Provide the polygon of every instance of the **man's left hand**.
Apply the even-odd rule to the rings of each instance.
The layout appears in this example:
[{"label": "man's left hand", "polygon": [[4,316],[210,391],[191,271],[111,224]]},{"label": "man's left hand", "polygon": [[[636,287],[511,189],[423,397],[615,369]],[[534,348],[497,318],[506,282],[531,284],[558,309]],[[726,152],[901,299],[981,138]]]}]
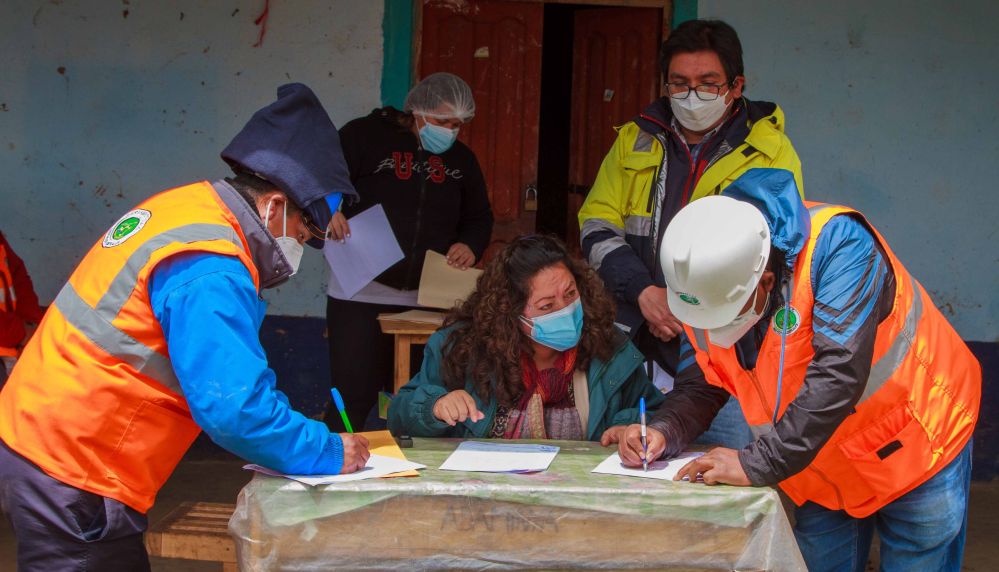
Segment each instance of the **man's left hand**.
[{"label": "man's left hand", "polygon": [[695,483],[699,474],[705,483],[710,485],[719,484],[726,484],[738,486],[750,486],[751,484],[740,463],[737,450],[725,448],[716,448],[703,455],[687,463],[677,473],[673,480],[681,480],[685,477]]},{"label": "man's left hand", "polygon": [[446,256],[447,263],[462,270],[466,269],[475,263],[475,256],[469,246],[463,243],[455,243],[450,248]]}]

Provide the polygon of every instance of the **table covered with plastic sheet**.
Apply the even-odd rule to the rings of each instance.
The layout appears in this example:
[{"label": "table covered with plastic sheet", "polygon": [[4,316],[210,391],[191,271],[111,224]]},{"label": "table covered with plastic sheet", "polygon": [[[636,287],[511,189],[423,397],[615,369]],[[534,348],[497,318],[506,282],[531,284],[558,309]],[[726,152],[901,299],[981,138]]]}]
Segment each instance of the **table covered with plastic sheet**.
[{"label": "table covered with plastic sheet", "polygon": [[427,465],[419,477],[384,478],[313,487],[289,480],[257,474],[242,490],[229,528],[236,541],[241,571],[553,569],[639,569],[755,571],[805,571],[803,563],[777,492],[769,488],[715,486],[590,473],[615,449],[590,442],[544,441],[561,448],[547,472],[528,474],[441,471],[437,469],[461,440],[416,438],[413,447],[404,450],[408,459]]}]

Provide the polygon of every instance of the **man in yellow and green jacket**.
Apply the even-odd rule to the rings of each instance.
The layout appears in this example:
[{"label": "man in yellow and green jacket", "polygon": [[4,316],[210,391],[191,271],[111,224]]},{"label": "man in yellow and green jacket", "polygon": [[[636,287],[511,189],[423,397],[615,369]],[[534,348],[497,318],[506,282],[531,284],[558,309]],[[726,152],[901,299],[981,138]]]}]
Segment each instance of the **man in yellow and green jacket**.
[{"label": "man in yellow and green jacket", "polygon": [[617,303],[617,320],[648,359],[673,376],[683,360],[693,360],[693,349],[680,347],[677,336],[683,329],[666,304],[665,280],[658,261],[663,231],[678,211],[690,201],[719,193],[747,170],[764,166],[792,171],[800,193],[803,189],[800,160],[784,131],[784,114],[775,103],[746,100],[741,44],[734,29],[717,20],[692,20],[679,25],[663,44],[660,64],[666,79],[666,96],[655,101],[635,118],[618,129],[618,137],[605,158],[579,214],[583,253],[605,282]]}]

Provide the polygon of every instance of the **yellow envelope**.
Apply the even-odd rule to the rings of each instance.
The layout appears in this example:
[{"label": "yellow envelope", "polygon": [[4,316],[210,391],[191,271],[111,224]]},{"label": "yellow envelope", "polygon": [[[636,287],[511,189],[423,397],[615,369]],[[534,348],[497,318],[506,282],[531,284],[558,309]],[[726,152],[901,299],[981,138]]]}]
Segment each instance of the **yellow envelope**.
[{"label": "yellow envelope", "polygon": [[[407,460],[402,450],[397,444],[387,429],[380,431],[376,431],[362,432],[357,434],[363,436],[369,441],[369,450],[372,454],[376,454],[397,459]],[[417,470],[408,470],[386,475],[380,478],[420,476]]]}]

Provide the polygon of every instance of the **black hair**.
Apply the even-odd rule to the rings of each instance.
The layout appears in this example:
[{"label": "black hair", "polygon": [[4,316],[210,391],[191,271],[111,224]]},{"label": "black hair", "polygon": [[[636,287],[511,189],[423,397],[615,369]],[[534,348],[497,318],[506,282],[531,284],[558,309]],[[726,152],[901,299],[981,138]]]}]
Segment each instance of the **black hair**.
[{"label": "black hair", "polygon": [[670,64],[674,55],[681,53],[690,53],[702,51],[712,51],[718,55],[730,86],[736,77],[744,75],[742,47],[736,31],[728,24],[720,20],[690,20],[681,24],[671,32],[661,47],[660,63],[664,76],[668,77]]}]

